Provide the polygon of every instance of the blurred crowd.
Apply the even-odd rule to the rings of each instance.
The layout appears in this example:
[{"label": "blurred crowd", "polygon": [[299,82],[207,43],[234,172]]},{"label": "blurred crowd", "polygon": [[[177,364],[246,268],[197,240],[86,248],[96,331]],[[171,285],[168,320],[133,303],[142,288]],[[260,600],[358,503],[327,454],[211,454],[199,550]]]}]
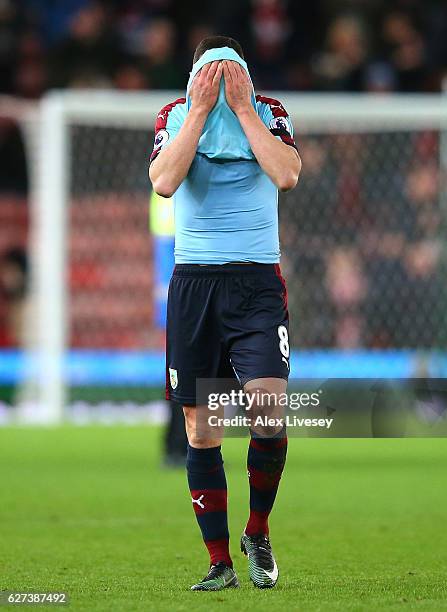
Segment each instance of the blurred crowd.
[{"label": "blurred crowd", "polygon": [[294,313],[292,337],[299,338],[299,346],[351,348],[439,348],[447,346],[447,301],[445,235],[447,217],[446,178],[439,166],[440,142],[438,133],[426,131],[384,133],[348,134],[301,138],[300,148],[305,164],[297,193],[288,193],[280,207],[282,262],[287,276],[295,281],[289,284],[289,300]]},{"label": "blurred crowd", "polygon": [[447,4],[442,0],[315,0],[308,2],[288,0],[193,0],[65,0],[0,0],[0,92],[28,98],[37,98],[50,88],[112,87],[124,90],[160,89],[184,89],[194,49],[201,38],[212,33],[231,35],[241,41],[252,70],[255,83],[259,89],[317,91],[439,91],[447,69]]},{"label": "blurred crowd", "polygon": [[[0,0],[0,93],[33,100],[52,88],[115,88],[123,90],[184,89],[195,46],[204,36],[215,33],[231,35],[242,42],[258,90],[376,92],[440,92],[447,69],[447,1],[439,0],[317,0],[310,3],[287,0],[107,0]],[[297,139],[304,166],[298,190],[284,197],[280,207],[283,264],[289,283],[293,344],[303,347],[376,347],[387,348],[445,346],[447,342],[447,294],[442,240],[447,212],[445,178],[438,168],[442,145],[439,134],[428,131],[302,136],[297,128]],[[146,218],[147,184],[144,169],[149,137],[146,130],[121,133],[118,148],[115,130],[87,128],[73,132],[73,150],[79,162],[73,169],[73,197],[70,254],[72,341],[78,347],[142,348],[160,346],[162,341],[150,326],[154,314],[146,296],[151,292],[150,249]],[[19,346],[24,332],[20,322],[26,310],[29,166],[20,128],[4,115],[0,126],[0,346]],[[98,168],[105,152],[127,172],[116,173],[116,165],[106,164],[100,175],[86,172],[86,167]]]}]

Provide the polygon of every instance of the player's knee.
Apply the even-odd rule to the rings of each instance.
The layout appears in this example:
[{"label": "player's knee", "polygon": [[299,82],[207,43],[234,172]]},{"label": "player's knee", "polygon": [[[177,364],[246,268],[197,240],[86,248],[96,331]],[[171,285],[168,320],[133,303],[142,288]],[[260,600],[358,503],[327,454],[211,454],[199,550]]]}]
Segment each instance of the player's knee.
[{"label": "player's knee", "polygon": [[212,448],[220,445],[222,441],[221,437],[216,435],[216,431],[209,426],[206,419],[206,412],[199,407],[184,407],[185,425],[188,442],[193,448]]},{"label": "player's knee", "polygon": [[250,399],[251,411],[251,431],[256,435],[262,437],[272,437],[276,435],[283,429],[284,423],[284,402],[282,401],[281,392],[284,392],[281,385],[270,385],[252,384],[246,386],[246,393]]}]

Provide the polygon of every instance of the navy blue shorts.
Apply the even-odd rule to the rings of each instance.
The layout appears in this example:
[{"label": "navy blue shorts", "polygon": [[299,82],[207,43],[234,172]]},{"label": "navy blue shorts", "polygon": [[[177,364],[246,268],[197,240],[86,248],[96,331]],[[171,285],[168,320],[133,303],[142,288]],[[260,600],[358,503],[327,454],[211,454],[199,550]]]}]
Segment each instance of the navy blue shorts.
[{"label": "navy blue shorts", "polygon": [[288,379],[289,371],[289,354],[287,290],[278,264],[232,264],[203,266],[191,264],[177,264],[170,282],[168,300],[167,315],[166,398],[188,406],[196,406],[196,378],[237,378],[242,385],[255,378],[270,377]]}]

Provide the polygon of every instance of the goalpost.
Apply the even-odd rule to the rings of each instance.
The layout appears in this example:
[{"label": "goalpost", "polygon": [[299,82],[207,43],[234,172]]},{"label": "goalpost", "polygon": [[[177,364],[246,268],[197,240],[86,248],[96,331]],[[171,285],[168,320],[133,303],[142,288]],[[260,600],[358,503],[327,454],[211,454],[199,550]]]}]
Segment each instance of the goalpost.
[{"label": "goalpost", "polygon": [[[149,298],[142,261],[150,265],[150,251],[143,241],[149,193],[146,165],[152,147],[155,118],[161,107],[180,96],[177,92],[140,93],[88,92],[49,93],[40,103],[35,134],[38,147],[29,147],[32,167],[32,288],[36,316],[30,323],[36,332],[30,350],[33,361],[27,385],[46,422],[62,422],[69,385],[94,380],[111,385],[120,365],[126,370],[122,384],[138,375],[152,377],[151,367],[160,369],[159,357],[143,362],[122,359],[126,352],[143,351],[153,342],[153,331],[143,329],[151,314],[143,303]],[[395,310],[390,297],[383,302],[390,311],[378,321],[379,296],[374,296],[374,274],[388,275],[380,289],[397,282],[392,269],[369,271],[368,253],[380,248],[368,225],[399,200],[402,211],[414,209],[404,199],[418,196],[431,175],[416,177],[418,163],[432,173],[435,164],[439,179],[438,202],[426,205],[445,218],[447,207],[443,178],[447,157],[447,106],[442,95],[351,96],[275,93],[291,115],[299,150],[303,153],[302,187],[280,198],[283,263],[288,278],[291,310],[301,326],[294,344],[310,356],[334,346],[342,350],[372,348],[383,332],[391,347],[429,352],[442,348],[417,311],[404,326],[405,297]],[[423,235],[407,241],[433,242],[433,251],[443,243],[444,220]],[[394,234],[401,234],[399,227],[399,212],[391,221]],[[346,270],[346,286],[336,280],[339,269]],[[95,373],[95,357],[105,368]],[[340,373],[343,369],[333,357],[333,368]],[[399,373],[398,360],[403,357],[396,353],[393,363]],[[309,361],[309,370],[324,361]],[[349,336],[361,336],[349,346]],[[333,217],[327,215],[327,207],[334,207]],[[303,357],[304,376],[309,374]],[[393,338],[393,325],[400,332]],[[66,360],[72,348],[71,364]],[[376,306],[369,311],[368,300]],[[318,285],[326,287],[322,296]]]}]

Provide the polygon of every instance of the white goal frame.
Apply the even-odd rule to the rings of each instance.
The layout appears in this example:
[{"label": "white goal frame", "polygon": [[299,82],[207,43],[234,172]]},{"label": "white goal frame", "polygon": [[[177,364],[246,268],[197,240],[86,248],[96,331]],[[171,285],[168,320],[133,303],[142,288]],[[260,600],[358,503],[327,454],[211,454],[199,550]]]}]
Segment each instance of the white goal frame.
[{"label": "white goal frame", "polygon": [[[38,392],[37,402],[43,409],[46,422],[57,423],[63,422],[65,402],[64,357],[67,347],[67,262],[69,187],[70,183],[69,168],[70,154],[69,125],[116,126],[146,128],[149,133],[152,129],[159,110],[168,102],[182,96],[180,92],[135,93],[122,93],[113,91],[51,92],[41,100],[38,110],[38,148],[37,171],[33,180],[32,225],[32,269],[36,272],[32,283],[37,313],[36,343],[39,365],[33,386]],[[442,131],[441,162],[443,167],[447,167],[447,103],[444,95],[351,95],[301,94],[276,92],[269,95],[281,100],[294,122],[297,135],[308,132],[326,133],[346,131],[360,133],[378,130],[391,131],[406,129],[434,129]]]}]

